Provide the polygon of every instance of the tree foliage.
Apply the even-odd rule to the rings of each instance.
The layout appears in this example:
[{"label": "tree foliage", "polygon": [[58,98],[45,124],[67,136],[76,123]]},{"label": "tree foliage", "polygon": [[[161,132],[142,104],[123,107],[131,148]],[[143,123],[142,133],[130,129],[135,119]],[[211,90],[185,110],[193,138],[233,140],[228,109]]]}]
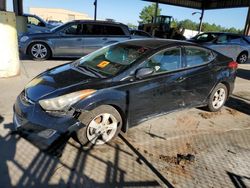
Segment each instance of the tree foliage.
[{"label": "tree foliage", "polygon": [[131,23],[127,23],[127,26],[132,29],[137,29],[138,26],[135,25]]},{"label": "tree foliage", "polygon": [[[140,18],[142,23],[151,23],[154,17],[156,7],[156,3],[152,3],[151,5],[147,6],[146,5],[140,13],[140,14],[139,18]],[[159,16],[161,12],[161,10],[162,9],[158,8],[157,15]]]},{"label": "tree foliage", "polygon": [[[215,32],[213,31],[222,32],[240,33],[243,33],[243,30],[237,29],[233,27],[229,28],[222,27],[221,25],[217,25],[213,23],[214,24],[210,24],[206,22],[202,24],[202,32]],[[177,20],[174,20],[172,24],[172,27],[181,27],[187,29],[194,30],[198,30],[199,24],[199,23],[194,22],[188,19],[180,21]]]}]

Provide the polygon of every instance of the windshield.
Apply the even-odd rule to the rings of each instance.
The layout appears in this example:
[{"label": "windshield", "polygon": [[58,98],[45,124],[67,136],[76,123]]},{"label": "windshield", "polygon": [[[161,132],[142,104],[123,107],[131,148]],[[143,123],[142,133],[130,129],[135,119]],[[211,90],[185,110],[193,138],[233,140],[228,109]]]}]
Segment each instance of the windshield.
[{"label": "windshield", "polygon": [[108,46],[94,52],[82,58],[79,65],[80,66],[92,69],[96,72],[105,76],[113,76],[121,72],[121,71],[125,69],[129,66],[144,54],[148,51],[148,48],[143,47],[129,44],[122,43],[118,43],[118,44]]},{"label": "windshield", "polygon": [[54,28],[50,29],[50,32],[55,32],[60,30],[65,27],[65,26],[69,24],[69,21],[68,23],[57,25],[59,26],[53,27]]}]

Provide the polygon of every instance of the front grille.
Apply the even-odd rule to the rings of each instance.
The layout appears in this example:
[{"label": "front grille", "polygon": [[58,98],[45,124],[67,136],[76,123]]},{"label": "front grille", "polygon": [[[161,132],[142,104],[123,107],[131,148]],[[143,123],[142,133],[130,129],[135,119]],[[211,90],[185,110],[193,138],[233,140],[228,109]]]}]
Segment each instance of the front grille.
[{"label": "front grille", "polygon": [[24,118],[20,116],[15,113],[14,116],[14,121],[17,127],[20,127],[26,124],[27,122],[28,121]]}]

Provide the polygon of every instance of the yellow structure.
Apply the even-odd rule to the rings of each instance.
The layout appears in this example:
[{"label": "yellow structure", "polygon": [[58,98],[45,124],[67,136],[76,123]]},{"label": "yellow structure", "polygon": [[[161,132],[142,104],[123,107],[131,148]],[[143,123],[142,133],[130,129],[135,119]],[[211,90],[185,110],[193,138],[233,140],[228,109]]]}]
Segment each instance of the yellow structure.
[{"label": "yellow structure", "polygon": [[17,32],[16,27],[16,18],[15,13],[11,12],[0,11],[0,63],[0,78],[14,76],[20,73],[20,66],[18,50]]},{"label": "yellow structure", "polygon": [[33,14],[38,16],[42,18],[47,21],[50,20],[55,20],[64,22],[64,23],[69,21],[76,20],[88,20],[93,19],[86,14],[72,11],[64,9],[46,8],[30,8],[29,10],[30,14]]}]

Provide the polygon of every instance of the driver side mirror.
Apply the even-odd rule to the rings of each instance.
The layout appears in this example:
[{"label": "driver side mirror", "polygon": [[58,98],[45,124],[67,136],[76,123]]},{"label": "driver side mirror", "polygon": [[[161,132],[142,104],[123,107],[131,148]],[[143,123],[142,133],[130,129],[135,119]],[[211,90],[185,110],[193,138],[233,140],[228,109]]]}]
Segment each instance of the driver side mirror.
[{"label": "driver side mirror", "polygon": [[136,78],[141,79],[153,74],[153,73],[156,71],[152,68],[146,67],[148,68],[141,68],[136,71],[136,76],[135,74]]}]

